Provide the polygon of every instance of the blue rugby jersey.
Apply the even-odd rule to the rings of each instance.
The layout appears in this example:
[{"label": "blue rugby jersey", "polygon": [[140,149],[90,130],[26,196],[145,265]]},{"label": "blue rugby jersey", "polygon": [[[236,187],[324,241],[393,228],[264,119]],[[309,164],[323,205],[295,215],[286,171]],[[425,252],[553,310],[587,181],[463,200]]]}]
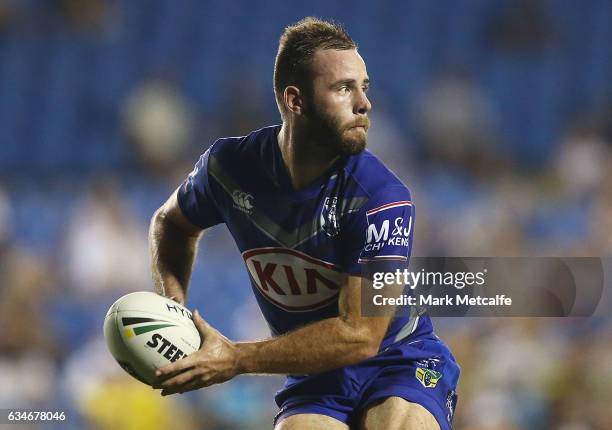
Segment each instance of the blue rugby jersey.
[{"label": "blue rugby jersey", "polygon": [[[294,191],[276,139],[281,126],[270,126],[255,131],[244,137],[219,138],[201,157],[176,194],[185,217],[196,226],[207,228],[220,223],[226,224],[243,256],[255,296],[273,335],[279,335],[306,324],[338,315],[338,294],[348,275],[361,275],[364,266],[372,262],[390,271],[407,269],[412,245],[414,225],[414,207],[407,187],[369,151],[340,159],[324,174],[306,188]],[[402,339],[430,334],[433,330],[430,318],[413,310],[409,315],[394,318],[381,345],[381,350]]]}]

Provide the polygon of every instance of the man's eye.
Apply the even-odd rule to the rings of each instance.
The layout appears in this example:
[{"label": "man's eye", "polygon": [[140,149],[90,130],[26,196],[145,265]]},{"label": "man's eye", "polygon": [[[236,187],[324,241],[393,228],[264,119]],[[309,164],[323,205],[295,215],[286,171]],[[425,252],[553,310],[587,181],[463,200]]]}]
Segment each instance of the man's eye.
[{"label": "man's eye", "polygon": [[364,86],[363,89],[363,91],[367,93],[369,89],[369,86]]},{"label": "man's eye", "polygon": [[339,90],[341,93],[345,93],[350,92],[350,88],[347,86],[343,86],[339,88]]}]

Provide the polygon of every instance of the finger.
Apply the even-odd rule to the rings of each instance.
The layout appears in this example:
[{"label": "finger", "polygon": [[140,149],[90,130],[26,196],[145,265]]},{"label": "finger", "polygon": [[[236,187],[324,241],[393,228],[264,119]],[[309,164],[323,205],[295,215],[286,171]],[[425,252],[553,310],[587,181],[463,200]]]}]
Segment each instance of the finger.
[{"label": "finger", "polygon": [[220,383],[224,382],[224,380],[220,380],[210,377],[206,377],[201,375],[196,378],[191,380],[191,381],[176,387],[164,389],[161,391],[161,395],[165,396],[178,393],[182,393],[204,388]]},{"label": "finger", "polygon": [[208,323],[202,318],[198,310],[196,308],[192,314],[192,319],[198,331],[203,339],[205,339],[208,334],[212,329]]},{"label": "finger", "polygon": [[191,379],[182,384],[176,384],[168,386],[164,386],[160,387],[162,389],[161,392],[162,395],[174,394],[175,393],[180,393],[188,390],[188,387],[192,386],[193,384],[198,382],[197,376],[196,379]]},{"label": "finger", "polygon": [[185,369],[184,371],[176,373],[171,373],[164,376],[158,377],[156,381],[152,384],[151,385],[153,389],[159,389],[163,388],[162,385],[171,379],[190,371],[195,368],[188,368],[190,369]]},{"label": "finger", "polygon": [[194,367],[195,363],[195,359],[192,355],[187,357],[179,360],[175,362],[163,367],[156,370],[155,374],[157,378],[162,379],[166,379],[177,374]]},{"label": "finger", "polygon": [[181,393],[192,391],[202,388],[205,386],[203,382],[201,380],[197,379],[188,384],[185,384]]},{"label": "finger", "polygon": [[197,377],[199,372],[195,369],[190,370],[186,371],[168,379],[164,381],[159,384],[160,388],[165,389],[172,389],[178,386],[186,384],[192,381],[193,378]]},{"label": "finger", "polygon": [[201,381],[200,383],[200,387],[198,388],[204,388],[217,384],[221,383],[222,382],[214,379],[208,379],[204,381]]}]

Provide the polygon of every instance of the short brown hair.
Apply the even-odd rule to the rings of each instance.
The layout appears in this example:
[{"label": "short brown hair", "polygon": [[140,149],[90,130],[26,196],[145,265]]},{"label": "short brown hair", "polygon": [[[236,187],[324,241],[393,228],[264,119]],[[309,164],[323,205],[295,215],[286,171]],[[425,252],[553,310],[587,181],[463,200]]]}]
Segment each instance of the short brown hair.
[{"label": "short brown hair", "polygon": [[310,88],[310,66],[314,55],[317,49],[327,49],[344,50],[357,49],[357,45],[342,26],[337,23],[312,17],[306,17],[298,22],[285,28],[279,42],[279,48],[276,56],[273,81],[276,100],[283,117],[285,111],[283,99],[283,93],[286,86],[295,85],[306,91]]}]

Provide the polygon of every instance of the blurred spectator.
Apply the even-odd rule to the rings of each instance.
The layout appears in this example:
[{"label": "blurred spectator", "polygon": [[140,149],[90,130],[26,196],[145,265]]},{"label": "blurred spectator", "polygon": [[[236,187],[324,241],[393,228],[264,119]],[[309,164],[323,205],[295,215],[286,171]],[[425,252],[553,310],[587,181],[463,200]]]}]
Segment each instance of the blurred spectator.
[{"label": "blurred spectator", "polygon": [[499,15],[493,17],[486,28],[486,35],[485,40],[491,40],[497,49],[511,53],[539,53],[552,44],[556,38],[556,32],[547,14],[546,4],[544,0],[519,0],[506,2],[505,7]]},{"label": "blurred spectator", "polygon": [[14,21],[18,15],[18,11],[15,4],[14,0],[5,0],[0,3],[0,31],[7,29]]},{"label": "blurred spectator", "polygon": [[9,199],[7,195],[4,191],[2,187],[0,187],[0,256],[6,246],[7,248],[12,237],[12,222],[11,224],[13,213],[12,208]]},{"label": "blurred spectator", "polygon": [[60,13],[65,20],[76,29],[89,31],[99,29],[104,23],[108,13],[111,2],[104,0],[57,0],[57,7]]},{"label": "blurred spectator", "polygon": [[414,151],[408,149],[414,146],[414,143],[410,141],[389,114],[388,108],[383,101],[377,101],[375,107],[369,115],[372,126],[368,132],[368,149],[382,159],[386,160],[386,165],[401,179],[410,186],[416,179],[414,161],[415,163],[415,156]]},{"label": "blurred spectator", "polygon": [[608,158],[606,165],[606,173],[598,188],[598,192],[594,201],[589,224],[591,228],[588,245],[589,249],[585,252],[587,255],[608,257],[612,256],[612,165],[612,158]]},{"label": "blurred spectator", "polygon": [[0,337],[0,405],[16,407],[32,407],[44,405],[55,390],[56,360],[62,356],[61,342],[52,331],[46,330],[50,325],[45,312],[45,300],[50,292],[48,288],[51,274],[38,259],[21,251],[13,250],[0,258],[0,326],[2,330]]},{"label": "blurred spectator", "polygon": [[184,160],[193,137],[193,120],[192,109],[173,84],[164,80],[150,80],[142,83],[126,98],[123,108],[123,117],[125,131],[137,150],[140,165],[151,172],[164,175],[178,163]]},{"label": "blurred spectator", "polygon": [[433,80],[417,102],[415,116],[426,151],[432,160],[458,167],[472,174],[486,174],[491,171],[495,172],[500,166],[497,144],[495,134],[496,113],[493,105],[472,79],[464,72],[459,71],[445,74]]},{"label": "blurred spectator", "polygon": [[555,172],[560,183],[564,199],[571,199],[584,200],[600,189],[603,180],[609,171],[610,163],[610,150],[611,146],[603,137],[594,124],[580,123],[570,129],[566,135],[561,140],[555,166]]},{"label": "blurred spectator", "polygon": [[57,338],[55,333],[46,329],[50,326],[45,307],[51,293],[50,287],[54,275],[43,262],[23,249],[19,249],[6,239],[0,248],[0,326],[3,330],[0,334],[0,405],[31,408],[44,405],[54,388],[55,370],[55,362],[62,356],[61,339]]},{"label": "blurred spectator", "polygon": [[103,181],[94,185],[83,198],[75,210],[69,224],[65,244],[67,267],[70,283],[79,294],[87,297],[109,293],[113,291],[122,292],[150,289],[150,272],[148,264],[147,226],[141,223],[131,212],[112,182]]},{"label": "blurred spectator", "polygon": [[[217,110],[219,126],[218,130],[221,136],[225,136],[230,135],[234,136],[245,135],[266,125],[267,118],[262,113],[262,106],[265,99],[264,92],[268,88],[262,86],[260,82],[254,82],[252,76],[243,68],[237,68],[230,73],[224,80],[221,89],[222,98],[220,105]],[[274,123],[278,123],[277,115],[275,115]]]}]

